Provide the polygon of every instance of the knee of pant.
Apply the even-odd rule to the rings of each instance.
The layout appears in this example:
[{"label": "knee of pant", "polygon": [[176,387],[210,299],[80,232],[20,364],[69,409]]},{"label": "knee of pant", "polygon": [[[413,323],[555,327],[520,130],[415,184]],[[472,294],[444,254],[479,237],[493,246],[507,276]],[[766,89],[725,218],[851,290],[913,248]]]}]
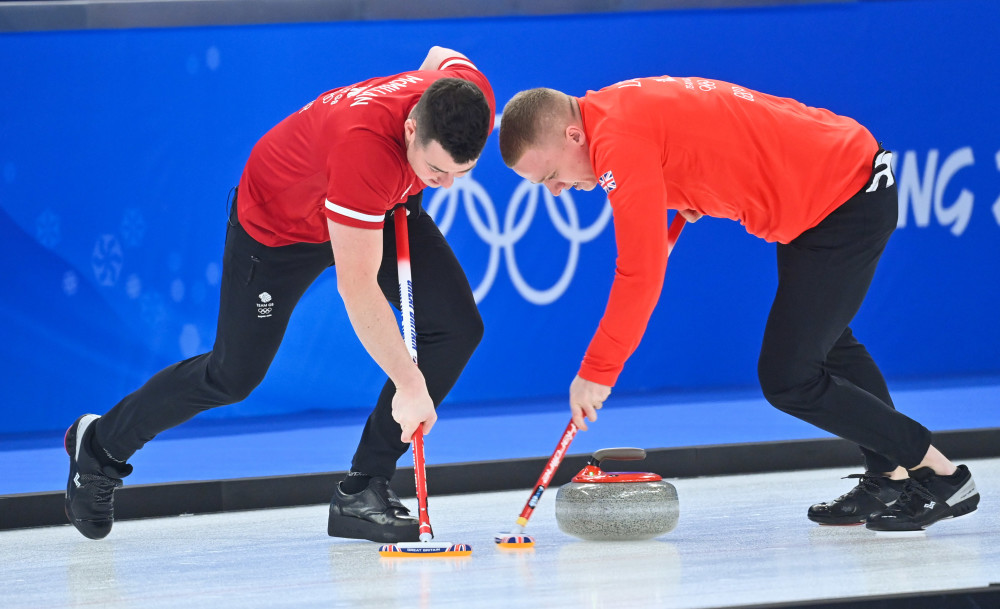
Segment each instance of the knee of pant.
[{"label": "knee of pant", "polygon": [[481,341],[484,334],[484,323],[477,309],[460,315],[455,315],[451,324],[448,329],[450,340],[454,348],[470,355],[475,351]]},{"label": "knee of pant", "polygon": [[247,398],[264,378],[264,373],[256,374],[242,370],[237,376],[224,371],[215,366],[210,366],[207,371],[209,384],[214,387],[220,395],[220,402],[228,404],[239,402]]},{"label": "knee of pant", "polygon": [[809,384],[811,376],[802,366],[789,358],[768,357],[762,354],[758,362],[758,379],[765,399],[775,407],[782,409],[792,395],[799,394],[804,386]]},{"label": "knee of pant", "polygon": [[780,371],[780,367],[762,352],[758,360],[757,371],[758,380],[764,396],[770,401],[770,396],[780,391],[780,385],[785,381],[781,378]]},{"label": "knee of pant", "polygon": [[472,351],[479,345],[484,335],[484,324],[482,319],[477,310],[476,313],[469,322],[466,334]]}]

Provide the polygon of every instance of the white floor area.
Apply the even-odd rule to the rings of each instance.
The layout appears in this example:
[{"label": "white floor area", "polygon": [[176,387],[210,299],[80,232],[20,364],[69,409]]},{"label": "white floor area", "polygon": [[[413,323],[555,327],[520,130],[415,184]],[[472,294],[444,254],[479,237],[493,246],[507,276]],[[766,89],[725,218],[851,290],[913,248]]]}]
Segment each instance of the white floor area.
[{"label": "white floor area", "polygon": [[70,607],[143,608],[207,607],[214,609],[337,607],[575,608],[632,607],[701,608],[978,587],[1000,581],[1000,459],[968,461],[983,498],[979,510],[969,516],[939,523],[917,536],[876,535],[862,527],[818,527],[804,518],[808,504],[836,497],[855,483],[839,477],[853,472],[839,469],[675,480],[681,508],[680,522],[673,532],[648,542],[582,542],[559,531],[555,518],[556,489],[548,489],[527,528],[539,543],[530,551],[501,551],[492,542],[493,533],[508,530],[527,499],[528,490],[446,497],[430,497],[430,513],[437,540],[472,544],[473,556],[463,559],[382,559],[375,544],[326,537],[326,506],[119,522],[108,539],[91,542],[67,526],[0,532],[0,598],[5,609]]}]

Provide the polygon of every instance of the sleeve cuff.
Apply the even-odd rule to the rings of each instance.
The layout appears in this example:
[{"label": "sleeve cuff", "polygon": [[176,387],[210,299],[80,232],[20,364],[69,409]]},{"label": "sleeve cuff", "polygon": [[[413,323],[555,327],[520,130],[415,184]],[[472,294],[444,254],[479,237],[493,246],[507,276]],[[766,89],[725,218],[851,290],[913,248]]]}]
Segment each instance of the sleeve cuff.
[{"label": "sleeve cuff", "polygon": [[456,67],[466,67],[478,71],[478,68],[472,62],[467,59],[459,57],[450,57],[442,61],[437,70],[445,70]]},{"label": "sleeve cuff", "polygon": [[385,213],[377,214],[370,214],[344,207],[327,200],[325,204],[327,218],[336,223],[359,228],[374,229],[380,229],[384,226]]},{"label": "sleeve cuff", "polygon": [[581,366],[578,372],[578,376],[588,381],[611,387],[613,387],[617,381],[617,379],[623,368],[611,369],[602,369],[589,364],[585,361]]}]

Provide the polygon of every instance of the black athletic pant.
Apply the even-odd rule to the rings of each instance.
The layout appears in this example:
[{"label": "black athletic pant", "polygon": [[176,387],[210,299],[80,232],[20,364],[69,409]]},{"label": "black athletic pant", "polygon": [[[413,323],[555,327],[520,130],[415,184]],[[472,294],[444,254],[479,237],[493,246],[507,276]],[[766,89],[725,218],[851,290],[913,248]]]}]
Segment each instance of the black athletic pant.
[{"label": "black athletic pant", "polygon": [[[124,461],[160,432],[183,423],[204,410],[241,401],[262,381],[280,344],[294,307],[307,288],[334,263],[330,242],[268,247],[249,237],[232,212],[225,245],[217,336],[212,351],[165,368],[120,402],[96,423],[97,443],[115,459]],[[453,386],[482,337],[483,326],[469,283],[455,255],[429,215],[421,208],[421,194],[408,199],[410,243],[419,363],[435,406],[439,404]],[[385,384],[365,427],[351,467],[356,471],[392,478],[398,460],[410,447],[400,441],[401,427],[391,417],[391,400],[396,390],[390,381]],[[388,301],[400,308],[393,222],[388,218],[384,227],[383,258],[378,277],[379,284]]]},{"label": "black athletic pant", "polygon": [[849,326],[865,297],[880,257],[897,223],[898,207],[897,190],[886,155],[880,150],[873,165],[872,178],[860,191],[820,223],[788,244],[777,245],[778,287],[765,330],[758,366],[759,379],[766,399],[777,408],[862,447],[867,471],[890,472],[898,466],[915,467],[923,458],[931,442],[931,434],[925,427],[895,410],[883,376],[865,347],[855,339]]}]

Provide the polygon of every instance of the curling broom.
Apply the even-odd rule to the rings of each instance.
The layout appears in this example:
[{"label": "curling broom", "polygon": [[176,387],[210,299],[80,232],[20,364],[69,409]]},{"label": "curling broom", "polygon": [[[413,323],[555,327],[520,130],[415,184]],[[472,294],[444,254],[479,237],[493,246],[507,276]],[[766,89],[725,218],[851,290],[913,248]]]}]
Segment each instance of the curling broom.
[{"label": "curling broom", "polygon": [[[401,542],[383,545],[379,548],[380,556],[388,558],[417,557],[461,557],[471,555],[472,549],[469,544],[456,544],[448,542],[433,542],[433,532],[430,524],[427,506],[427,493],[424,455],[423,430],[421,424],[414,433],[412,439],[416,493],[418,501],[419,542]],[[398,276],[400,291],[403,339],[415,365],[417,362],[415,324],[406,211],[405,207],[396,209],[394,215]]]}]

